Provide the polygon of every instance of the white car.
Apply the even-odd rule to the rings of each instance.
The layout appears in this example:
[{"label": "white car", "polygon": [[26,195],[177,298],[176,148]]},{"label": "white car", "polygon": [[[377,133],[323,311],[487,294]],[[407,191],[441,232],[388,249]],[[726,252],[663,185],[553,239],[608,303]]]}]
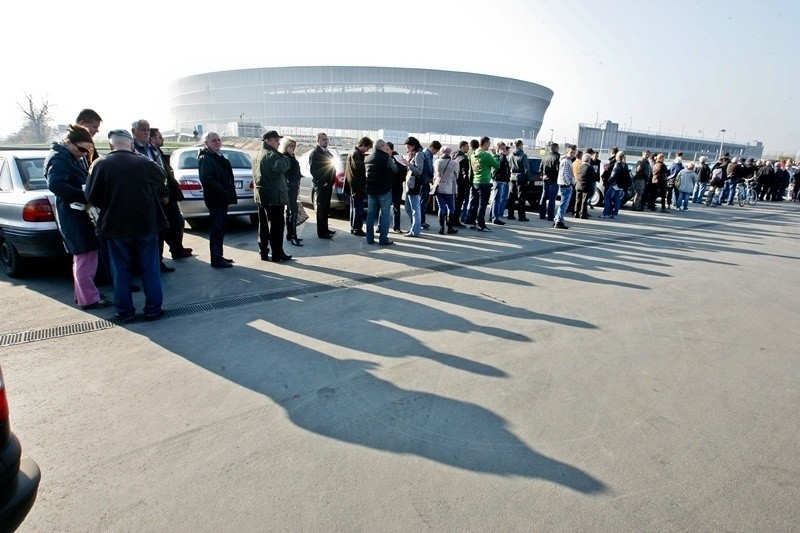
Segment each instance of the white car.
[{"label": "white car", "polygon": [[[204,218],[209,216],[208,210],[203,200],[203,188],[199,178],[198,169],[198,155],[203,146],[176,149],[170,155],[170,162],[174,175],[185,198],[180,204],[182,215],[187,219]],[[246,151],[229,147],[223,147],[220,152],[231,164],[234,175],[234,180],[238,201],[236,205],[229,206],[228,216],[249,215],[251,223],[258,224],[258,209],[254,199],[254,185],[252,171],[252,161],[250,156]]]}]

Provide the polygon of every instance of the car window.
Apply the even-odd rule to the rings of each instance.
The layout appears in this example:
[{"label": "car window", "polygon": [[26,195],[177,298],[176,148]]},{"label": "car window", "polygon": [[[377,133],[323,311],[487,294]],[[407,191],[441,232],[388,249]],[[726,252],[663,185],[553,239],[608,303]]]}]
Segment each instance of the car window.
[{"label": "car window", "polygon": [[242,152],[226,150],[224,149],[220,151],[225,158],[231,163],[232,168],[245,169],[252,169],[252,163],[248,155]]},{"label": "car window", "polygon": [[47,190],[47,184],[44,172],[44,158],[37,158],[33,159],[18,159],[17,163],[23,186],[27,191],[38,190]]},{"label": "car window", "polygon": [[0,159],[0,191],[8,192],[13,190],[13,185],[9,166],[8,162],[4,159]]},{"label": "car window", "polygon": [[191,151],[187,151],[180,154],[178,163],[177,168],[180,169],[197,169],[198,165],[197,152]]}]

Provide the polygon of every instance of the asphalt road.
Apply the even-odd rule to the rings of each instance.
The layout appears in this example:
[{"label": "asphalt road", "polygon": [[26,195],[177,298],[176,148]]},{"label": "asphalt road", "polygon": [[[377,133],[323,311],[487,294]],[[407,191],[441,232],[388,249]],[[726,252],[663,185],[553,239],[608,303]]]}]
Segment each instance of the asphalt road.
[{"label": "asphalt road", "polygon": [[69,271],[42,272],[26,280],[1,279],[0,358],[7,384],[13,428],[43,471],[39,497],[21,531],[578,531],[797,531],[800,520],[800,384],[796,284],[800,254],[798,204],[760,204],[754,207],[694,208],[686,213],[629,213],[614,221],[575,221],[567,231],[556,231],[541,221],[511,223],[488,234],[465,231],[455,236],[397,237],[398,246],[380,249],[348,234],[343,219],[333,223],[340,232],[333,241],[316,240],[313,219],[300,230],[307,246],[287,250],[299,259],[289,265],[259,262],[254,230],[242,219],[225,239],[236,268],[222,271],[209,268],[206,233],[192,230],[185,240],[199,255],[175,263],[177,272],[163,275],[168,315],[163,321],[119,326],[107,321],[110,310],[85,312],[73,306]]}]

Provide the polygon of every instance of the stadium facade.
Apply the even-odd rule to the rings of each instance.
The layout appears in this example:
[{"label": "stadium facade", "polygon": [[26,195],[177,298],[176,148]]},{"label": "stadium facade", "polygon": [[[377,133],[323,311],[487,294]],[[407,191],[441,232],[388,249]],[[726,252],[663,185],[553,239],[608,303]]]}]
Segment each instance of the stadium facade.
[{"label": "stadium facade", "polygon": [[271,128],[294,135],[320,130],[359,132],[395,131],[416,134],[431,132],[472,137],[487,135],[493,138],[510,139],[522,137],[534,139],[541,126],[554,92],[543,85],[508,78],[468,73],[422,69],[380,67],[318,66],[314,67],[276,67],[212,72],[184,77],[171,83],[169,104],[176,131],[193,131],[199,126],[204,130],[229,131],[233,124],[238,133],[244,131],[252,136]]}]

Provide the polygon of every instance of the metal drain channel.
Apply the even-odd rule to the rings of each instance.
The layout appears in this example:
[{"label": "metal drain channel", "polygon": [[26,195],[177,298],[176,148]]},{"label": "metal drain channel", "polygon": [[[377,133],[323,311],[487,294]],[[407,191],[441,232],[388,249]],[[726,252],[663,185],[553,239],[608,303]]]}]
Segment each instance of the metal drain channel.
[{"label": "metal drain channel", "polygon": [[[460,269],[568,251],[580,248],[592,248],[619,241],[619,237],[615,236],[586,243],[568,243],[552,246],[544,250],[530,250],[476,258],[457,263],[441,263],[377,275],[359,275],[326,283],[320,282],[289,289],[282,289],[191,304],[165,310],[163,319],[189,316],[212,311],[235,308],[293,297],[304,296],[364,285],[372,285],[434,273],[449,272]],[[93,320],[0,335],[0,347],[13,346],[110,329],[139,322],[127,323],[114,319],[97,319]],[[652,231],[629,239],[635,240],[673,234],[670,229]],[[689,227],[694,230],[709,226],[713,226],[716,222],[703,222]]]}]

